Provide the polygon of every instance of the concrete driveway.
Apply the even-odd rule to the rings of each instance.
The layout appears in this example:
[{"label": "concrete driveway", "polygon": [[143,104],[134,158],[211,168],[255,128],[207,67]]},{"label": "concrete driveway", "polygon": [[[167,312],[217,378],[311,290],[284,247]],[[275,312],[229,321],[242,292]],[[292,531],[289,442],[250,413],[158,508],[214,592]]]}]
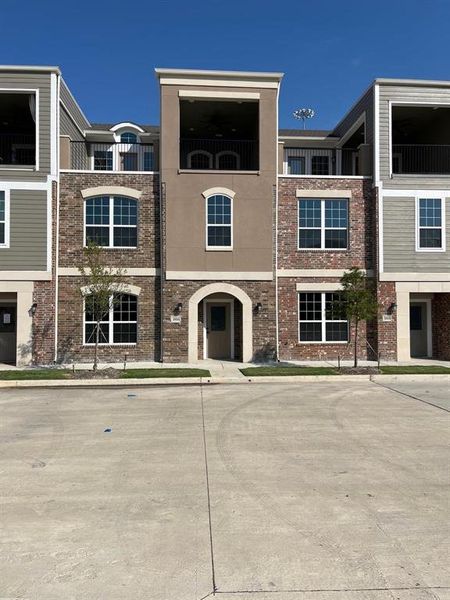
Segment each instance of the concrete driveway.
[{"label": "concrete driveway", "polygon": [[258,384],[87,390],[0,390],[0,494],[0,599],[79,600],[195,600],[214,595],[220,600],[450,600],[449,511],[449,415],[444,406],[450,392],[449,383],[423,379],[423,383],[389,383],[391,389],[366,381],[340,383],[331,379],[327,382],[288,384]]}]

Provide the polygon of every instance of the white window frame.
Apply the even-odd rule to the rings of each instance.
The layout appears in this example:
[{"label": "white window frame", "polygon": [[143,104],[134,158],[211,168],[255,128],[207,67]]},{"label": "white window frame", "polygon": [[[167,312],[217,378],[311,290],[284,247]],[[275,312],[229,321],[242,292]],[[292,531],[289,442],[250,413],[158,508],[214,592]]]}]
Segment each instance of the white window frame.
[{"label": "white window frame", "polygon": [[[132,198],[128,196],[115,195],[91,196],[84,199],[84,221],[83,242],[83,246],[86,247],[87,245],[86,231],[87,227],[100,227],[109,229],[109,245],[105,246],[101,246],[101,248],[116,250],[132,250],[138,248],[138,244],[135,246],[119,246],[111,245],[114,241],[114,227],[129,228],[136,228],[136,238],[138,242],[139,208],[138,200],[136,198]],[[136,225],[114,225],[114,198],[123,197],[136,202],[137,212],[137,221]],[[109,197],[109,225],[87,225],[87,201],[104,197]]]},{"label": "white window frame", "polygon": [[[205,233],[206,251],[232,251],[234,239],[233,238],[233,205],[234,201],[232,197],[224,193],[216,193],[208,195],[205,199],[205,224],[206,226]],[[210,198],[215,196],[223,196],[229,199],[231,208],[230,211],[230,224],[208,224],[208,202]],[[220,226],[230,227],[230,246],[210,246],[208,243],[208,228],[209,226],[213,227]]]},{"label": "white window frame", "polygon": [[[446,251],[446,199],[443,195],[430,192],[430,193],[418,195],[415,199],[415,248],[416,252],[425,253],[441,253]],[[420,226],[420,200],[427,200],[430,199],[440,200],[441,206],[441,226],[425,227],[427,226]],[[441,229],[441,247],[435,248],[424,248],[420,246],[420,229]]]},{"label": "white window frame", "polygon": [[[120,294],[122,292],[115,292],[110,295],[109,305],[110,304],[108,315],[108,321],[101,321],[101,324],[108,324],[108,334],[109,340],[114,340],[114,323],[123,324],[132,324],[136,323],[137,337],[137,341],[134,343],[115,342],[111,341],[107,343],[99,343],[98,345],[103,347],[110,346],[136,346],[138,342],[139,304],[137,302],[137,317],[136,321],[114,321],[114,304],[113,299],[114,295]],[[83,346],[91,347],[95,346],[95,342],[86,342],[86,324],[95,324],[95,321],[86,321],[86,305],[85,307],[86,297],[83,300]],[[131,294],[128,292],[124,291],[123,294],[129,295],[138,298],[135,294]]]},{"label": "white window frame", "polygon": [[[303,290],[297,292],[297,306],[298,314],[297,312],[298,328],[298,343],[303,345],[316,344],[345,345],[350,343],[350,328],[348,319],[340,319],[326,320],[326,293],[338,294],[340,292],[335,290],[323,291],[320,292],[312,290],[311,291]],[[315,320],[316,321],[310,320],[300,321],[300,294],[317,293],[321,295],[321,321]],[[343,322],[347,323],[347,341],[326,341],[326,324],[330,322]],[[321,328],[322,340],[318,341],[305,341],[300,339],[300,322],[305,323],[321,323]]]},{"label": "white window frame", "polygon": [[5,216],[4,221],[0,221],[2,223],[4,223],[5,237],[4,241],[0,243],[0,249],[9,248],[10,246],[10,189],[0,189],[0,193],[3,193],[4,201]]},{"label": "white window frame", "polygon": [[[345,252],[349,250],[350,246],[350,205],[349,198],[337,197],[335,198],[299,197],[297,204],[297,250],[303,252],[330,252]],[[305,227],[300,228],[300,202],[306,200],[313,200],[321,202],[321,224],[320,228],[321,234],[321,248],[310,248],[300,247],[300,229],[308,230],[313,229],[319,230],[319,228]],[[325,227],[325,207],[326,201],[334,201],[336,200],[342,200],[347,202],[347,227]],[[325,248],[325,233],[326,229],[341,230],[347,230],[347,246],[344,248]]]}]

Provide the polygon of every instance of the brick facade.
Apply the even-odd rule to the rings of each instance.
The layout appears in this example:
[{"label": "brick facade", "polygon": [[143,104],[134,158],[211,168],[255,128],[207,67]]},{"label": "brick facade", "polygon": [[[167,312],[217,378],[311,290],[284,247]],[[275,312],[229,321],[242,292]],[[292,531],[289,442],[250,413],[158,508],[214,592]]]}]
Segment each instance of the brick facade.
[{"label": "brick facade", "polygon": [[450,360],[450,293],[436,293],[433,298],[432,303],[433,344],[433,356],[438,359],[443,360]]}]

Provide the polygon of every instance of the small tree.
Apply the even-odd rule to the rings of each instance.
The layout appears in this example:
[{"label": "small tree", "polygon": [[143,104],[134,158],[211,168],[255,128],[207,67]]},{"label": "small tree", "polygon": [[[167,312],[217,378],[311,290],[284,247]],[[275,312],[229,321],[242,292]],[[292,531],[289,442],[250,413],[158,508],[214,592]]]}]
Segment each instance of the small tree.
[{"label": "small tree", "polygon": [[78,268],[82,281],[82,295],[95,324],[94,327],[95,345],[93,370],[97,372],[98,366],[98,348],[101,330],[101,322],[111,309],[112,305],[115,301],[115,294],[119,294],[124,291],[123,277],[125,273],[123,269],[107,267],[104,263],[104,255],[103,248],[92,242],[89,242],[87,247],[83,248],[83,254],[84,264],[80,265]]},{"label": "small tree", "polygon": [[337,306],[332,308],[337,312],[344,315],[347,320],[354,325],[354,367],[358,366],[358,352],[357,348],[359,323],[373,318],[377,315],[378,307],[373,286],[371,282],[364,272],[354,266],[350,271],[345,272],[341,279],[342,291],[339,298],[336,302]]}]

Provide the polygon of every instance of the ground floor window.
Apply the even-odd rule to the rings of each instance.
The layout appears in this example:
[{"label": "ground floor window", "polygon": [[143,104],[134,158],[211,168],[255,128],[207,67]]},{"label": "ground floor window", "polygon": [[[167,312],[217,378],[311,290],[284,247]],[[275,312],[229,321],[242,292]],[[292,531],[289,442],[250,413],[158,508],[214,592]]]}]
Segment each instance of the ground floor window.
[{"label": "ground floor window", "polygon": [[307,292],[303,293],[299,293],[299,341],[305,343],[329,342],[334,343],[338,342],[343,343],[347,342],[349,337],[348,328],[348,321],[344,319],[337,308],[337,302],[339,304],[340,294],[335,292],[326,293],[318,292]]},{"label": "ground floor window", "polygon": [[[119,344],[136,344],[137,340],[137,297],[130,294],[113,294],[110,296],[109,309],[102,314],[100,321],[99,343],[104,345]],[[95,344],[96,334],[96,322],[99,311],[98,304],[96,304],[95,295],[90,295],[85,298],[84,344],[89,345]]]}]

